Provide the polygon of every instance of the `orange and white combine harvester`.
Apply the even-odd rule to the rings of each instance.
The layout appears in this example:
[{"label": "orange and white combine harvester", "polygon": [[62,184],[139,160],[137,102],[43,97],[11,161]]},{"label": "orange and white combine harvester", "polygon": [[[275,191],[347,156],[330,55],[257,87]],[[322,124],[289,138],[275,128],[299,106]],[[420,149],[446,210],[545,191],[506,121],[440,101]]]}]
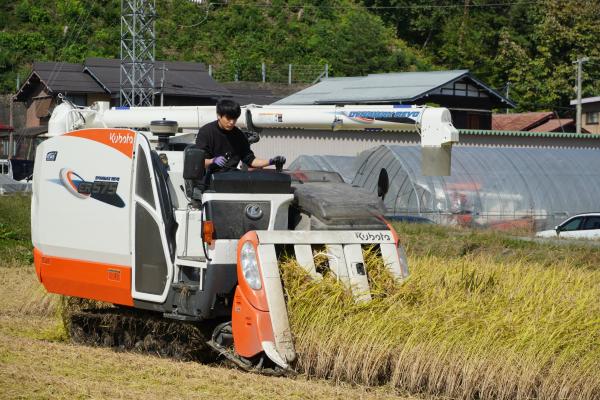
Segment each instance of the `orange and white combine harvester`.
[{"label": "orange and white combine harvester", "polygon": [[[34,171],[31,216],[35,266],[38,278],[49,292],[153,311],[167,318],[195,322],[226,320],[216,327],[209,345],[245,369],[268,365],[286,371],[296,358],[277,261],[278,249],[285,245],[311,275],[317,277],[312,249],[325,248],[331,271],[351,289],[357,301],[370,300],[368,277],[362,254],[362,245],[377,244],[389,271],[400,280],[408,275],[407,263],[395,232],[381,217],[381,201],[376,195],[343,183],[335,174],[314,172],[248,171],[217,172],[204,170],[204,152],[192,145],[177,151],[173,138],[180,128],[196,129],[215,119],[215,107],[164,107],[109,109],[107,102],[81,109],[65,101],[54,110],[49,125],[49,138],[38,146]],[[269,128],[368,130],[415,130],[421,132],[425,168],[448,170],[451,145],[459,139],[446,108],[382,106],[248,106],[244,107],[237,126],[252,131]]]}]

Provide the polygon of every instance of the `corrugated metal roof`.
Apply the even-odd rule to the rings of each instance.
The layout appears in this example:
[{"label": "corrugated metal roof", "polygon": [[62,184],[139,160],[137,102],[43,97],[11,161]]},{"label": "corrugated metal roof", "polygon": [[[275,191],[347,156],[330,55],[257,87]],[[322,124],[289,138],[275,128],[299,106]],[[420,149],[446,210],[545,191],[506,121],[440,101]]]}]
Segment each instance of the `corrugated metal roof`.
[{"label": "corrugated metal roof", "polygon": [[358,102],[407,100],[412,99],[424,93],[443,85],[448,82],[459,78],[468,73],[468,70],[454,70],[450,71],[412,72],[378,74],[372,74],[362,77],[329,78],[325,80],[275,103],[276,104],[314,104],[330,102]]},{"label": "corrugated metal roof", "polygon": [[[596,140],[600,138],[600,134],[581,133],[581,134],[565,132],[547,132],[525,131],[512,131],[494,130],[472,129],[459,129],[459,134],[462,135],[491,136],[504,136],[527,137],[554,138],[592,139]],[[401,133],[412,134],[416,132],[406,130],[408,131],[397,131]]]},{"label": "corrugated metal roof", "polygon": [[[582,104],[593,103],[600,102],[600,96],[598,96],[594,97],[582,98],[581,101]],[[577,105],[577,99],[575,99],[570,101],[570,105]]]},{"label": "corrugated metal roof", "polygon": [[474,135],[505,136],[528,137],[562,138],[585,139],[600,139],[600,135],[556,132],[544,132],[522,131],[509,131],[487,130],[480,130],[460,129],[459,134]]},{"label": "corrugated metal roof", "polygon": [[451,70],[447,71],[408,72],[377,74],[372,74],[362,77],[329,78],[310,87],[276,102],[275,104],[329,104],[352,103],[397,102],[405,102],[412,101],[451,82],[467,77],[477,84],[488,90],[492,94],[505,102],[512,103],[501,95],[470,75],[469,70]]}]

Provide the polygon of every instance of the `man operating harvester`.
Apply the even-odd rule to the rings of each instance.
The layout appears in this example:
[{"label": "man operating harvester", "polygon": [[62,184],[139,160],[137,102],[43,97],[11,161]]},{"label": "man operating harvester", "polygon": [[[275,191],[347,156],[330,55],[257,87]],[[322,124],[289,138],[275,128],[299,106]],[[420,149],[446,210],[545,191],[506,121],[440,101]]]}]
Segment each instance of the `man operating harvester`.
[{"label": "man operating harvester", "polygon": [[207,124],[200,128],[196,138],[196,143],[201,149],[205,151],[205,167],[207,168],[211,166],[222,171],[234,169],[237,167],[240,161],[252,168],[263,168],[272,165],[283,165],[286,161],[285,157],[281,156],[277,156],[268,160],[256,158],[245,135],[240,129],[235,126],[237,120],[241,114],[241,109],[239,104],[231,100],[224,99],[218,102],[216,106],[217,120]]}]

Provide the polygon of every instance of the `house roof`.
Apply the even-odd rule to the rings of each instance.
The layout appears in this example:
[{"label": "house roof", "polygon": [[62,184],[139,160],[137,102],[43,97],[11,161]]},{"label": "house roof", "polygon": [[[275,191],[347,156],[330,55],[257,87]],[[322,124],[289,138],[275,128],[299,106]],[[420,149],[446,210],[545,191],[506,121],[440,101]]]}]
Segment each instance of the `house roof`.
[{"label": "house roof", "polygon": [[240,81],[236,82],[230,82],[222,83],[232,94],[235,101],[242,105],[251,104],[256,104],[265,105],[273,103],[293,93],[294,92],[306,87],[306,85],[294,85],[280,84],[269,82],[257,82]]},{"label": "house roof", "polygon": [[[582,104],[600,102],[600,96],[598,96],[594,97],[582,98],[581,101]],[[577,99],[575,99],[570,101],[570,105],[577,105]]]},{"label": "house roof", "polygon": [[553,117],[553,112],[530,112],[526,113],[495,114],[492,115],[492,130],[513,131],[529,131],[534,127],[542,124]]},{"label": "house roof", "polygon": [[575,123],[573,119],[567,119],[551,119],[542,124],[531,129],[530,131],[535,132],[560,132],[564,130],[568,130],[568,129],[573,127]]},{"label": "house roof", "polygon": [[[16,101],[24,101],[35,88],[38,81],[42,82],[51,93],[106,93],[115,96],[119,96],[120,76],[120,60],[116,59],[90,58],[83,64],[76,64],[60,62],[34,62],[32,73],[19,90],[15,97]],[[160,86],[162,75],[161,67],[165,65],[164,94],[172,96],[203,97],[215,98],[220,97],[232,97],[231,92],[210,77],[203,64],[190,62],[156,61],[155,66],[155,80],[158,92]]]},{"label": "house roof", "polygon": [[42,82],[50,93],[103,93],[102,89],[89,75],[82,73],[82,65],[62,62],[35,62],[33,65],[33,70],[29,77],[23,84],[15,96],[16,101],[23,101],[28,94],[35,89],[35,82]]},{"label": "house roof", "polygon": [[486,90],[491,96],[513,108],[514,103],[472,76],[468,70],[451,70],[449,71],[407,72],[376,74],[371,74],[361,77],[328,78],[310,87],[276,102],[275,104],[329,104],[352,103],[376,103],[387,102],[392,103],[411,102],[428,95],[444,86],[462,79],[466,79]]},{"label": "house roof", "polygon": [[[174,96],[209,97],[231,96],[232,94],[224,87],[215,81],[208,73],[204,65],[200,63],[190,62],[162,61],[155,61],[155,85],[159,91],[162,78],[162,68],[165,67],[164,80],[164,94]],[[87,58],[82,69],[95,79],[107,92],[115,96],[119,94],[120,86],[120,59]]]}]

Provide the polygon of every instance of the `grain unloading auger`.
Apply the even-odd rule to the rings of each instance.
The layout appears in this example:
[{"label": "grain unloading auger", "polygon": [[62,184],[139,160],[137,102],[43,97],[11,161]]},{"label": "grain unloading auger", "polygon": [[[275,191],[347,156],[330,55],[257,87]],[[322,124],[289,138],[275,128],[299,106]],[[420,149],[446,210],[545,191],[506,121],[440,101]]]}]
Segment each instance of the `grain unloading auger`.
[{"label": "grain unloading auger", "polygon": [[[237,171],[214,173],[204,170],[204,151],[191,145],[183,151],[170,151],[169,136],[175,135],[178,127],[195,128],[214,118],[215,107],[177,107],[110,110],[102,104],[81,110],[63,102],[52,114],[49,136],[37,149],[32,198],[32,236],[36,274],[48,291],[69,296],[92,299],[157,313],[168,319],[216,325],[208,344],[244,369],[287,370],[295,355],[278,264],[279,251],[284,247],[313,278],[320,279],[313,257],[316,250],[328,257],[328,269],[351,290],[357,301],[369,301],[368,271],[363,256],[363,246],[375,244],[390,273],[400,280],[408,275],[408,267],[394,230],[381,218],[381,201],[376,195],[344,183],[336,174],[319,172]],[[446,109],[398,108],[391,106],[301,107],[249,106],[244,109],[239,125],[253,130],[272,127],[366,129],[395,130],[420,129],[425,145],[447,149],[459,139]],[[159,136],[157,152],[152,144],[154,137],[148,126]]]}]

